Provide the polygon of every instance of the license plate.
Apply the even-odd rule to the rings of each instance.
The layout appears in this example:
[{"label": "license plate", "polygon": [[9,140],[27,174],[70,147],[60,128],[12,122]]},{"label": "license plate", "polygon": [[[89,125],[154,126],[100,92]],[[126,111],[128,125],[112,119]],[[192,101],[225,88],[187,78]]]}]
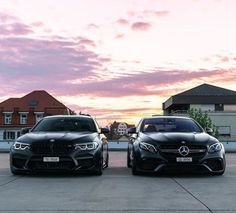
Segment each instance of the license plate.
[{"label": "license plate", "polygon": [[43,162],[59,162],[59,157],[43,157]]},{"label": "license plate", "polygon": [[192,157],[177,157],[176,160],[176,162],[192,162]]}]

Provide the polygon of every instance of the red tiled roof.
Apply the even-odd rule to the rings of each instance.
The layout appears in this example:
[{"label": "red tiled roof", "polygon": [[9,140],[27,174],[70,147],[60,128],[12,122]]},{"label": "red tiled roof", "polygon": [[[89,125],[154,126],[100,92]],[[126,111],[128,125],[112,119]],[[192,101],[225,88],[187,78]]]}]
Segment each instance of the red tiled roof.
[{"label": "red tiled roof", "polygon": [[28,111],[30,107],[34,108],[34,111],[44,111],[45,108],[67,108],[67,107],[52,96],[50,94],[43,90],[36,90],[20,98],[10,98],[0,103],[0,108],[3,108],[5,112],[6,111],[12,111],[15,109],[13,108],[18,108],[19,111]]}]

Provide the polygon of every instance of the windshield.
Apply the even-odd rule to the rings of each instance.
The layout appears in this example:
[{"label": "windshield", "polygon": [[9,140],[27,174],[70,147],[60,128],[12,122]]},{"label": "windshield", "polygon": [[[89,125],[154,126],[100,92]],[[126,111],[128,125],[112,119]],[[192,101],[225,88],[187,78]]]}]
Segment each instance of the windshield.
[{"label": "windshield", "polygon": [[32,130],[32,132],[69,132],[85,132],[83,131],[95,132],[97,131],[93,120],[92,119],[82,118],[50,118],[48,119],[44,119],[39,122]]},{"label": "windshield", "polygon": [[197,123],[190,119],[176,118],[152,118],[150,119],[145,119],[141,127],[141,131],[144,132],[201,132],[203,131],[199,125]]}]

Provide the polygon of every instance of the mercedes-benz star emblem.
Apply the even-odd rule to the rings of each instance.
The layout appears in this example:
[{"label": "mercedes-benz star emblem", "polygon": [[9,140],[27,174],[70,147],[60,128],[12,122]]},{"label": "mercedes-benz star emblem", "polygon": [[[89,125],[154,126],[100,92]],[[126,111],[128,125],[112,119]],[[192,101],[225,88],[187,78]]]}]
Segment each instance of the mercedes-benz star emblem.
[{"label": "mercedes-benz star emblem", "polygon": [[189,148],[186,146],[181,146],[178,150],[181,155],[184,156],[185,156],[189,154]]},{"label": "mercedes-benz star emblem", "polygon": [[55,139],[50,139],[50,142],[55,142]]}]

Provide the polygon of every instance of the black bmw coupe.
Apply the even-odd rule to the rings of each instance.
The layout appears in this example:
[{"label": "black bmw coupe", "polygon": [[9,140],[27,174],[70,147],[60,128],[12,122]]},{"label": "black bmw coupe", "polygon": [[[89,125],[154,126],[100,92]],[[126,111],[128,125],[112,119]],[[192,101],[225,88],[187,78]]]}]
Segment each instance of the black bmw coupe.
[{"label": "black bmw coupe", "polygon": [[132,168],[132,173],[135,175],[144,172],[155,172],[157,173],[163,171],[183,171],[206,172],[212,174],[221,175],[224,173],[226,165],[225,156],[225,152],[223,144],[209,134],[213,131],[208,128],[208,134],[197,122],[190,118],[169,116],[153,116],[155,117],[143,118],[138,124],[137,128],[132,128],[128,131],[131,135],[128,147],[127,160],[127,166]]},{"label": "black bmw coupe", "polygon": [[102,174],[104,168],[108,167],[108,143],[103,133],[107,133],[110,131],[105,128],[99,128],[95,119],[88,115],[65,116],[52,116],[46,117],[41,120],[31,129],[23,129],[24,134],[18,138],[11,148],[10,153],[10,168],[12,173],[16,174],[38,172],[46,171],[47,172],[91,172],[100,175]]}]

